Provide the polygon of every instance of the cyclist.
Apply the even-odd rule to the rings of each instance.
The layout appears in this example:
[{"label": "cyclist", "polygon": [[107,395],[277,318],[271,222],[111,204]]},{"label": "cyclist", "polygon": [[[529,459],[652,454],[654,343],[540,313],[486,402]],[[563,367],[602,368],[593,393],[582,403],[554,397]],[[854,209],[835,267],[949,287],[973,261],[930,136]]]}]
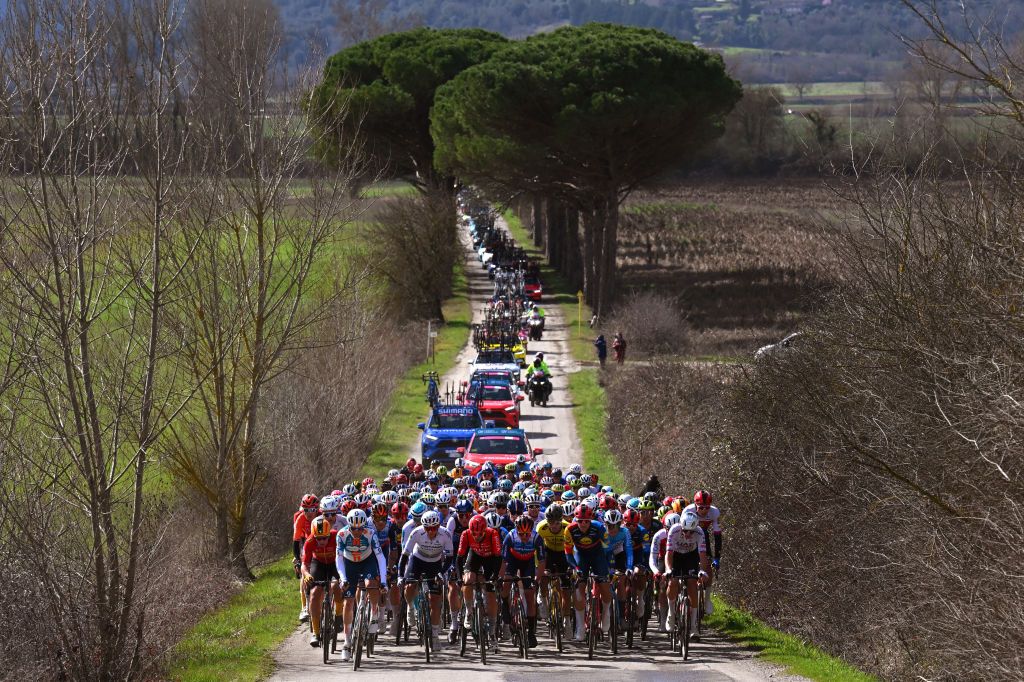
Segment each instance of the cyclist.
[{"label": "cyclist", "polygon": [[452,537],[448,530],[440,527],[440,517],[435,510],[424,512],[420,520],[421,525],[413,530],[405,541],[403,547],[403,553],[409,558],[404,576],[405,582],[405,597],[411,611],[419,589],[418,580],[423,579],[430,581],[429,593],[431,618],[431,624],[433,631],[433,647],[437,650],[442,649],[439,636],[440,602],[440,585],[436,579],[448,571],[452,563],[453,555]]},{"label": "cyclist", "polygon": [[569,580],[568,567],[564,549],[565,545],[565,530],[569,524],[563,517],[563,508],[557,503],[553,503],[544,511],[544,518],[535,528],[545,547],[540,567],[541,602],[543,610],[547,611],[546,592],[546,587],[549,577],[545,574],[549,573],[553,576],[559,576],[558,588],[561,593],[561,603],[566,606],[569,602],[568,595]]},{"label": "cyclist", "polygon": [[712,536],[714,552],[712,556],[711,564],[715,571],[709,571],[707,583],[705,610],[710,615],[713,611],[713,605],[710,596],[710,588],[719,565],[722,549],[722,529],[719,522],[721,513],[718,507],[712,506],[712,497],[709,491],[699,490],[694,493],[694,502],[684,509],[684,514],[689,512],[696,514],[705,539],[705,543],[708,548],[712,547],[711,538]]},{"label": "cyclist", "polygon": [[623,520],[626,528],[629,532],[632,540],[634,561],[634,588],[638,597],[637,615],[644,614],[646,605],[645,600],[645,592],[648,578],[649,566],[642,558],[649,556],[651,539],[651,534],[640,523],[640,513],[636,509],[628,508],[623,514]]},{"label": "cyclist", "polygon": [[[293,518],[293,565],[297,578],[301,578],[301,552],[305,541],[310,534],[312,520],[317,516],[318,498],[312,494],[307,494],[302,497],[299,510],[294,513]],[[299,617],[300,623],[309,619],[309,612],[307,608],[307,589],[304,581],[300,581],[300,601],[301,605]]]},{"label": "cyclist", "polygon": [[679,591],[679,583],[681,579],[686,580],[687,597],[691,607],[690,617],[691,639],[695,640],[699,638],[697,634],[697,590],[693,580],[687,580],[696,573],[700,581],[706,584],[710,569],[710,562],[707,555],[704,535],[699,526],[699,519],[696,514],[687,513],[677,524],[667,529],[667,535],[665,555],[666,571],[670,576],[667,589],[669,604],[669,613],[665,631],[672,631],[677,617],[675,601]]},{"label": "cyclist", "polygon": [[355,605],[354,597],[359,583],[364,583],[371,603],[371,620],[368,627],[369,634],[376,634],[379,627],[380,586],[386,587],[387,564],[376,533],[367,528],[367,517],[362,509],[352,509],[347,516],[347,526],[337,534],[336,563],[340,581],[344,588],[344,603],[343,620],[344,642],[341,659],[347,662],[351,652],[351,629]]},{"label": "cyclist", "polygon": [[[538,557],[543,555],[543,543],[534,529],[533,519],[523,513],[515,521],[515,530],[508,533],[503,542],[502,553],[506,576],[517,576],[522,580],[525,596],[528,621],[528,647],[537,647],[536,632],[536,595],[534,587],[534,581],[536,574],[536,564]],[[511,622],[510,600],[511,582],[504,582],[502,588],[502,615],[506,626],[510,626]]]},{"label": "cyclist", "polygon": [[458,553],[464,569],[462,593],[467,606],[463,619],[463,627],[472,627],[472,617],[471,610],[468,606],[473,600],[472,585],[482,578],[490,584],[485,585],[485,595],[488,620],[484,627],[493,628],[495,642],[497,638],[497,607],[494,584],[501,568],[501,558],[502,542],[499,529],[491,526],[484,516],[476,515],[470,519],[467,530],[461,534]]},{"label": "cyclist", "polygon": [[653,575],[653,579],[658,590],[659,628],[666,628],[668,608],[666,592],[666,573],[665,554],[668,529],[678,522],[679,516],[673,513],[665,516],[663,520],[664,526],[652,535],[649,558],[649,566]]},{"label": "cyclist", "polygon": [[[605,510],[603,521],[606,527],[608,536],[606,551],[610,567],[618,573],[626,574],[632,571],[634,562],[632,538],[629,531],[623,527],[623,517],[617,508]],[[624,580],[619,580],[616,591],[619,604],[624,601],[626,594],[626,584]],[[609,496],[604,499],[613,499]]]},{"label": "cyclist", "polygon": [[[449,515],[446,527],[452,536],[454,548],[460,548],[462,534],[467,531],[474,511],[472,502],[467,499],[461,499],[454,506],[454,513]],[[463,602],[461,598],[463,591],[456,589],[457,578],[463,574],[465,557],[459,553],[456,558],[457,565],[456,570],[450,577],[449,606],[452,614],[457,614],[463,607]],[[453,616],[451,627],[448,637],[450,644],[456,641],[461,624],[458,618]]]},{"label": "cyclist", "polygon": [[574,635],[575,641],[582,641],[584,633],[584,589],[586,578],[592,575],[597,583],[603,603],[602,627],[606,632],[610,624],[611,591],[608,582],[608,563],[604,548],[607,537],[605,526],[594,519],[594,509],[582,504],[576,509],[574,522],[567,526],[564,535],[564,550],[568,564],[574,569],[582,580],[575,592],[576,629]]},{"label": "cyclist", "polygon": [[[317,582],[329,582],[340,579],[335,562],[337,533],[332,527],[330,522],[320,515],[311,522],[311,533],[303,545],[301,572],[304,584],[308,585]],[[323,586],[317,585],[312,587],[309,599],[310,612],[315,616],[310,618],[313,634],[309,644],[314,647],[320,647],[320,620],[315,614],[319,613],[324,597]],[[340,615],[341,601],[341,591],[336,583],[330,586],[334,593],[334,604],[335,618]]]},{"label": "cyclist", "polygon": [[386,571],[382,576],[382,582],[387,588],[387,607],[389,612],[395,613],[398,605],[398,591],[393,577],[399,553],[399,528],[388,515],[389,508],[386,502],[381,501],[373,505],[371,511],[374,530],[386,560]]}]

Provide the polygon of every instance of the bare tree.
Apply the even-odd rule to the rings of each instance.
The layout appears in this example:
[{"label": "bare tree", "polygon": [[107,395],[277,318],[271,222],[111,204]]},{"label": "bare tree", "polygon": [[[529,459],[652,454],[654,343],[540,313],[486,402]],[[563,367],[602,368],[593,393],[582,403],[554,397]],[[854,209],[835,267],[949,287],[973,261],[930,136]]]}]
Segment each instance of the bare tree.
[{"label": "bare tree", "polygon": [[387,16],[388,0],[334,0],[333,9],[338,34],[341,39],[341,46],[345,47],[369,40],[389,33],[405,31],[423,25],[422,17],[415,13]]}]

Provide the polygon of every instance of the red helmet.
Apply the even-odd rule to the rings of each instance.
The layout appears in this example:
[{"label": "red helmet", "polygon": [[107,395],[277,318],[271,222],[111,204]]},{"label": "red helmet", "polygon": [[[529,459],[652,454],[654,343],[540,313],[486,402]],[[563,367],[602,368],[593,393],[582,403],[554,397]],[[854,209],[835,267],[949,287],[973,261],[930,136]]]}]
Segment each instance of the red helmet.
[{"label": "red helmet", "polygon": [[476,515],[470,519],[468,529],[474,535],[479,535],[485,532],[488,526],[485,518],[480,515]]},{"label": "red helmet", "polygon": [[373,518],[385,518],[388,514],[388,508],[386,504],[382,502],[378,502],[372,506],[372,510],[371,510]]},{"label": "red helmet", "polygon": [[694,495],[694,505],[700,506],[711,505],[712,501],[712,497],[710,492],[703,490],[697,490]]},{"label": "red helmet", "polygon": [[610,495],[606,495],[601,501],[601,509],[607,510],[618,509],[618,503],[616,499]]},{"label": "red helmet", "polygon": [[301,498],[300,507],[303,509],[318,509],[319,505],[319,501],[316,495],[310,494],[306,494]]},{"label": "red helmet", "polygon": [[639,511],[633,509],[627,508],[623,515],[623,519],[625,524],[631,526],[639,524],[641,519]]},{"label": "red helmet", "polygon": [[340,513],[347,516],[348,512],[358,507],[354,500],[349,499],[342,504]]},{"label": "red helmet", "polygon": [[396,520],[401,519],[407,519],[409,511],[408,505],[402,502],[397,502],[392,505],[390,512],[392,518]]},{"label": "red helmet", "polygon": [[375,485],[375,480],[371,477],[367,477],[362,481],[361,486],[364,491],[367,488]]},{"label": "red helmet", "polygon": [[416,462],[414,458],[410,457],[407,461],[405,465],[405,466],[411,470],[416,464]]},{"label": "red helmet", "polygon": [[596,473],[592,473],[590,474],[591,478],[591,482],[590,487],[593,487],[598,485],[599,479],[599,475]]},{"label": "red helmet", "polygon": [[574,515],[577,520],[593,520],[594,516],[594,512],[589,506],[585,504],[580,504],[577,508]]},{"label": "red helmet", "polygon": [[407,485],[409,482],[408,476],[404,474],[399,474],[395,480],[395,485]]},{"label": "red helmet", "polygon": [[674,502],[674,497],[670,496],[666,496],[662,502],[662,506],[666,506],[671,507],[673,500]]},{"label": "red helmet", "polygon": [[413,466],[412,472],[416,474],[422,474],[424,470],[423,466],[421,464],[417,463]]}]

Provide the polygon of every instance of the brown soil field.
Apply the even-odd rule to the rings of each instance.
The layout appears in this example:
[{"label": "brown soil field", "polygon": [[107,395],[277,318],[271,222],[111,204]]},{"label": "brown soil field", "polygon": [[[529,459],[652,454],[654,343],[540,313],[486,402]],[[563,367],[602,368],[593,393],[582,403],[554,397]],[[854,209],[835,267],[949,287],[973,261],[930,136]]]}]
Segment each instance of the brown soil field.
[{"label": "brown soil field", "polygon": [[692,356],[741,357],[798,329],[802,314],[834,283],[835,260],[826,238],[826,217],[839,209],[833,194],[820,179],[768,179],[743,181],[684,181],[635,192],[623,207],[619,235],[619,265],[620,291],[653,290],[676,298],[692,332],[690,342]]}]

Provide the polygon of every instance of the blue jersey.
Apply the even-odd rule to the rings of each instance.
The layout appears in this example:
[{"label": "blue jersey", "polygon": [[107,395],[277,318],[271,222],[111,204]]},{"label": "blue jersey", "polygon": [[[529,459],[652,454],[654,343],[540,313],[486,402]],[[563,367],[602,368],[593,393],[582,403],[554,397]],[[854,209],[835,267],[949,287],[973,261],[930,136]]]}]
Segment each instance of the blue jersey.
[{"label": "blue jersey", "polygon": [[585,532],[579,527],[578,522],[571,523],[566,529],[565,533],[566,537],[565,550],[566,554],[576,554],[598,551],[604,551],[607,539],[606,527],[600,522],[592,521]]},{"label": "blue jersey", "polygon": [[627,570],[632,568],[633,564],[633,545],[632,538],[628,530],[624,527],[620,526],[617,531],[613,536],[609,531],[606,548],[606,553],[610,559],[616,555],[625,552],[626,558],[626,566]]},{"label": "blue jersey", "polygon": [[507,561],[511,559],[524,560],[533,560],[541,551],[542,542],[536,531],[531,530],[530,534],[523,538],[518,530],[507,533],[502,542],[502,556]]},{"label": "blue jersey", "polygon": [[632,540],[634,557],[645,556],[649,555],[650,551],[651,541],[653,534],[646,528],[642,525],[638,525],[629,530]]}]

